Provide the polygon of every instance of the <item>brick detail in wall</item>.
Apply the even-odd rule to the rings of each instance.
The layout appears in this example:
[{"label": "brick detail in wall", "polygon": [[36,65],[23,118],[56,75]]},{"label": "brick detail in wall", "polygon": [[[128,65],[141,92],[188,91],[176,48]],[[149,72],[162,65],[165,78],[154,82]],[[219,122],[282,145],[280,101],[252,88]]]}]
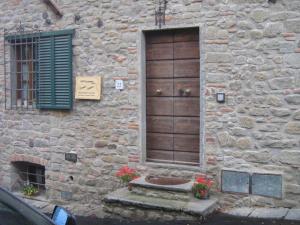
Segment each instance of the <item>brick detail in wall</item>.
[{"label": "brick detail in wall", "polygon": [[40,165],[45,166],[47,165],[48,161],[39,157],[35,156],[28,155],[22,154],[12,154],[10,157],[10,162],[27,162]]}]

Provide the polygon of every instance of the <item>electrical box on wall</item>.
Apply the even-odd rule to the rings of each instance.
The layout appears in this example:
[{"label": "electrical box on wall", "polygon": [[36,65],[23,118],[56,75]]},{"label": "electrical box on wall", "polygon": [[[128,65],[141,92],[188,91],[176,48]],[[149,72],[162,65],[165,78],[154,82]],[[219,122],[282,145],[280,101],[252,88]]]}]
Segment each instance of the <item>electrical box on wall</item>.
[{"label": "electrical box on wall", "polygon": [[115,89],[119,90],[123,90],[124,88],[124,84],[123,80],[115,80]]}]

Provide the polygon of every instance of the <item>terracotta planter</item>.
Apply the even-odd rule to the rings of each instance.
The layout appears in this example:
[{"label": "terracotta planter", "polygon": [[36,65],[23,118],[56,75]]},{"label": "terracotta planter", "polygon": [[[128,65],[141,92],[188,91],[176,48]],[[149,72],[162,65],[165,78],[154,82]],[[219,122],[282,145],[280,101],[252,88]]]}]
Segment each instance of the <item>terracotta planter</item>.
[{"label": "terracotta planter", "polygon": [[194,192],[194,197],[200,199],[209,199],[210,195],[209,196],[209,191],[207,190],[202,190],[204,191],[199,190],[198,192]]}]

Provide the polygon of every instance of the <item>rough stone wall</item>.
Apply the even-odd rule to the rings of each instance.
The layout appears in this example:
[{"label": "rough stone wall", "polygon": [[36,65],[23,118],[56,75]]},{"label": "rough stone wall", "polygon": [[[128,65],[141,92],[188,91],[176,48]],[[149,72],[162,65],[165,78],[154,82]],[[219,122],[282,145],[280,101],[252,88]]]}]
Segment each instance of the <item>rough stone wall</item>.
[{"label": "rough stone wall", "polygon": [[[64,204],[81,213],[95,209],[100,206],[104,195],[120,186],[114,175],[117,169],[126,163],[135,166],[143,173],[153,173],[178,176],[192,176],[201,170],[186,168],[155,166],[142,163],[139,136],[140,90],[139,75],[139,31],[143,28],[154,28],[154,1],[102,0],[59,0],[58,4],[65,15],[59,19],[41,0],[12,0],[0,2],[0,25],[8,29],[15,29],[20,20],[30,30],[36,23],[42,31],[74,28],[76,32],[73,41],[73,76],[84,75],[101,75],[103,79],[102,101],[74,101],[74,108],[71,112],[39,111],[17,111],[4,109],[4,76],[3,61],[0,62],[0,162],[1,166],[0,177],[0,184],[10,188],[11,162],[24,155],[38,157],[40,161],[46,162],[46,172],[47,198],[49,202]],[[278,0],[276,4],[270,3],[266,0],[171,0],[168,4],[166,27],[174,27],[201,26],[202,38],[202,49],[204,53],[206,89],[205,140],[206,163],[204,167],[216,180],[219,188],[220,170],[226,168],[247,171],[260,171],[279,172],[283,174],[285,195],[283,200],[259,197],[222,194],[223,203],[230,205],[257,204],[275,206],[300,206],[300,78],[300,2],[296,0]],[[76,151],[80,160],[75,164],[64,160],[64,152]],[[214,94],[219,91],[225,92],[227,97],[225,105],[216,103]],[[121,92],[114,89],[114,81],[117,77],[125,80],[125,90]],[[81,20],[74,22],[74,14],[80,14]],[[98,18],[103,21],[103,27],[97,27]],[[3,45],[0,44],[0,58],[3,59]],[[45,23],[46,12],[51,24]],[[71,199],[67,192],[72,192]]]}]

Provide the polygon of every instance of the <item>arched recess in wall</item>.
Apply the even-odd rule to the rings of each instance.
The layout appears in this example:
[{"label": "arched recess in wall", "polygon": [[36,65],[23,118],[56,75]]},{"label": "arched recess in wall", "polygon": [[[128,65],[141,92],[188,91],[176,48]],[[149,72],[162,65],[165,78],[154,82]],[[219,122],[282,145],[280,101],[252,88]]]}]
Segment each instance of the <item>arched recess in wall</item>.
[{"label": "arched recess in wall", "polygon": [[45,181],[45,167],[47,164],[47,160],[40,158],[40,157],[22,154],[14,154],[9,158],[12,166],[11,181],[11,190],[18,192],[23,192],[25,187],[29,187],[28,186],[36,188],[39,194],[43,194],[46,190]]}]

